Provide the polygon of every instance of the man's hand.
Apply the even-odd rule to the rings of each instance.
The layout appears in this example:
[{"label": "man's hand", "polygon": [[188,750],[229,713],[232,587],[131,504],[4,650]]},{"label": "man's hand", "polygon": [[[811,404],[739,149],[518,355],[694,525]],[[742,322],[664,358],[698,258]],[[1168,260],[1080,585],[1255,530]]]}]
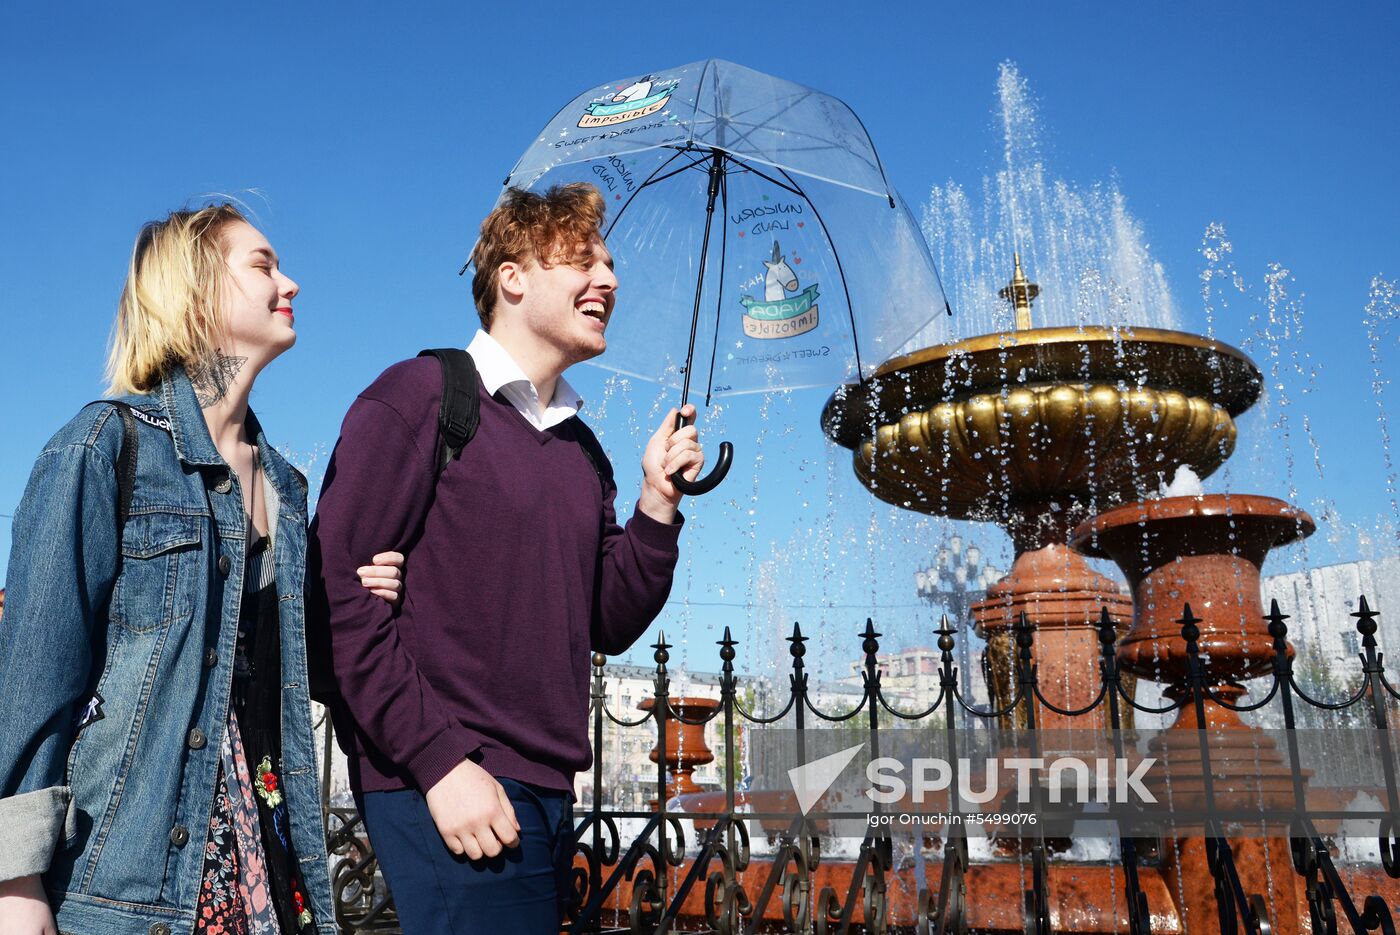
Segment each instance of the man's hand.
[{"label": "man's hand", "polygon": [[[677,410],[671,409],[645,447],[642,462],[644,477],[638,508],[652,518],[667,525],[673,523],[682,494],[669,479],[672,474],[679,473],[688,480],[695,481],[704,467],[704,452],[699,442],[697,428],[693,425],[675,430]],[[694,405],[688,404],[680,411],[687,421],[692,419],[696,412]]]},{"label": "man's hand", "polygon": [[9,935],[57,935],[56,925],[39,876],[32,875],[0,883],[0,931]]},{"label": "man's hand", "polygon": [[371,564],[357,569],[361,584],[373,594],[394,605],[398,605],[402,601],[403,585],[402,581],[405,558],[401,553],[391,551],[376,554],[371,560]]},{"label": "man's hand", "polygon": [[425,796],[430,813],[445,844],[455,854],[464,854],[472,860],[497,856],[502,849],[517,846],[519,827],[512,805],[503,787],[481,767],[469,760],[464,760],[430,789]]}]

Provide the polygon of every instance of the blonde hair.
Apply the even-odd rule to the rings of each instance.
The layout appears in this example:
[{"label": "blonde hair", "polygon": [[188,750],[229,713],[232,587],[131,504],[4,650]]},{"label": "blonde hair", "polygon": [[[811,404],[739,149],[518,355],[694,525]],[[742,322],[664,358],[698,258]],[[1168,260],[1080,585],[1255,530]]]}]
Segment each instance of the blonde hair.
[{"label": "blonde hair", "polygon": [[472,257],[476,270],[473,281],[473,297],[483,329],[489,330],[493,320],[500,265],[506,262],[526,263],[532,261],[544,267],[559,261],[574,262],[588,256],[592,239],[598,236],[605,217],[605,203],[599,190],[590,183],[570,183],[551,187],[543,195],[513,187],[506,191],[497,207],[484,220]]},{"label": "blonde hair", "polygon": [[194,210],[173,211],[165,220],[146,222],[136,239],[112,332],[107,371],[110,394],[146,393],[155,388],[172,366],[197,364],[212,358],[224,327],[219,315],[226,263],[223,234],[228,225],[247,218],[231,203],[221,203]]}]

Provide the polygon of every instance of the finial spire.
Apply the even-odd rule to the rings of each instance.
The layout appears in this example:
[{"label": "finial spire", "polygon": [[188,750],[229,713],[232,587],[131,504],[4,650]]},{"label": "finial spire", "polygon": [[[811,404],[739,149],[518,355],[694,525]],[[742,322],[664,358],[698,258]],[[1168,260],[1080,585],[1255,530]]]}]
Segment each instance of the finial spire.
[{"label": "finial spire", "polygon": [[1032,329],[1031,304],[1038,295],[1040,290],[1038,284],[1029,281],[1022,269],[1019,252],[1014,252],[1014,271],[1012,281],[998,292],[1001,298],[1013,303],[1015,314],[1015,329],[1019,331]]}]

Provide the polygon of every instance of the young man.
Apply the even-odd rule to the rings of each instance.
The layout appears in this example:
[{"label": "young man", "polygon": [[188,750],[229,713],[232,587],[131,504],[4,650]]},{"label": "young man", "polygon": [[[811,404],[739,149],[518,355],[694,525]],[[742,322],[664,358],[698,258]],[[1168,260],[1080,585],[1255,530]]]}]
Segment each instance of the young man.
[{"label": "young man", "polygon": [[[694,426],[675,431],[676,411],[669,412],[645,448],[641,494],[625,529],[616,524],[611,469],[577,413],[582,400],[562,376],[567,367],[603,353],[618,284],[599,234],[605,203],[592,185],[569,185],[539,195],[512,189],[482,225],[472,289],[482,326],[468,347],[480,375],[480,425],[474,438],[439,477],[436,452],[442,377],[437,359],[417,358],[393,365],[355,400],[327,471],[312,534],[310,583],[323,585],[328,602],[332,662],[340,698],[338,726],[350,744],[350,779],[406,932],[557,932],[573,854],[571,795],[574,774],[592,762],[587,726],[590,650],[617,655],[633,643],[662,609],[671,585],[682,519],[670,474],[697,477],[704,460]],[[356,557],[391,548],[408,553],[407,599],[398,611],[367,596],[358,579]]]}]

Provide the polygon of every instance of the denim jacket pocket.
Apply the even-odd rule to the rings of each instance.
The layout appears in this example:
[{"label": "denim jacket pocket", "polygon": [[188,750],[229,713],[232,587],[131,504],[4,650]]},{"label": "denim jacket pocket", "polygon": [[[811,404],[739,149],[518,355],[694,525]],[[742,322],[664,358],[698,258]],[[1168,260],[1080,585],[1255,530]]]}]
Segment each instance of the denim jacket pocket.
[{"label": "denim jacket pocket", "polygon": [[111,620],[129,632],[143,633],[168,625],[176,616],[191,612],[192,599],[190,585],[195,570],[193,564],[202,541],[205,517],[173,512],[151,511],[130,514],[122,534],[122,562],[111,600]]}]

